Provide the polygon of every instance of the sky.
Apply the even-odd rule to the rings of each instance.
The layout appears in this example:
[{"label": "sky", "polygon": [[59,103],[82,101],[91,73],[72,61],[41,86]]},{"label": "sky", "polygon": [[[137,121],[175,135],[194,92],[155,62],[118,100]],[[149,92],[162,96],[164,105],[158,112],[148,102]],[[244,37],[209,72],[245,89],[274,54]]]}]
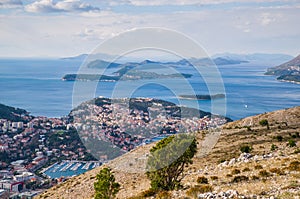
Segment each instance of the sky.
[{"label": "sky", "polygon": [[164,0],[35,0],[0,0],[0,57],[63,57],[74,56],[85,53],[90,53],[102,42],[128,30],[146,27],[160,27],[175,30],[195,40],[206,50],[209,55],[226,52],[244,54],[260,52],[261,53],[281,53],[295,56],[299,54],[300,32],[299,20],[300,16],[300,0],[294,0],[174,0],[170,1]]}]

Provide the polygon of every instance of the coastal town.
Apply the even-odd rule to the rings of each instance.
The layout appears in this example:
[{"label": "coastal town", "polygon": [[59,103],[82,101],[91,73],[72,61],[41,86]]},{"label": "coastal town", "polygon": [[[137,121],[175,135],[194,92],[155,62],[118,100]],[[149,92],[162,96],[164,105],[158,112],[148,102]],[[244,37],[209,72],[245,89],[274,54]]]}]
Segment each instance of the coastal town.
[{"label": "coastal town", "polygon": [[204,129],[217,127],[227,122],[228,118],[213,115],[199,110],[178,106],[170,102],[148,98],[120,99],[116,101],[102,97],[83,103],[72,111],[68,116],[57,118],[50,118],[39,116],[35,117],[26,112],[14,113],[9,117],[0,117],[0,196],[8,196],[12,198],[30,198],[40,193],[44,190],[61,182],[99,166],[104,163],[139,146],[155,141],[161,137],[179,133],[196,132]]},{"label": "coastal town", "polygon": [[148,143],[157,136],[166,136],[179,133],[193,133],[210,128],[215,128],[227,122],[229,119],[222,116],[218,116],[192,108],[180,107],[170,102],[149,98],[137,98],[112,100],[100,97],[92,101],[86,102],[82,104],[71,112],[73,123],[85,145],[93,146],[93,148],[103,142],[109,143],[104,150],[95,150],[94,156],[98,158],[105,158],[110,159],[114,158],[116,146],[121,154],[125,153],[140,145]]},{"label": "coastal town", "polygon": [[0,198],[30,198],[48,188],[72,176],[65,176],[54,179],[50,178],[42,172],[42,169],[50,166],[55,163],[70,160],[83,160],[87,161],[95,159],[88,153],[77,135],[76,131],[68,121],[68,117],[56,118],[49,118],[40,116],[36,117],[25,114],[20,115],[13,113],[13,117],[1,118],[0,123]]}]

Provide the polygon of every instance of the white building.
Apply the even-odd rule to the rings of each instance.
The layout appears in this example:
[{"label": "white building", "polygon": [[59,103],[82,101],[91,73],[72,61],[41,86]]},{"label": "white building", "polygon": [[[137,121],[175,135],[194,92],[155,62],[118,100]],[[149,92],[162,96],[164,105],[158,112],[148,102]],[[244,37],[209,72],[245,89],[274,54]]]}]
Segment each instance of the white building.
[{"label": "white building", "polygon": [[19,175],[15,175],[13,178],[15,179],[13,180],[20,181],[24,181],[22,182],[29,180],[36,177],[35,176],[33,173],[29,172],[23,172],[23,173]]}]

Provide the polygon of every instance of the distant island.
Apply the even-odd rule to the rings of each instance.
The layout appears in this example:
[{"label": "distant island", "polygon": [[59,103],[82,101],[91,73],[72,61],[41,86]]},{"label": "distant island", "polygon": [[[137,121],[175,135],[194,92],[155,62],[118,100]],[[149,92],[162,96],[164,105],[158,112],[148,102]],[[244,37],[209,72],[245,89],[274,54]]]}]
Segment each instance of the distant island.
[{"label": "distant island", "polygon": [[239,64],[248,62],[249,61],[235,60],[218,57],[214,59],[206,58],[198,58],[182,59],[178,61],[174,62],[162,62],[147,60],[140,62],[128,62],[123,64],[114,62],[110,62],[103,60],[97,59],[87,63],[87,68],[97,69],[113,68],[117,70],[110,75],[87,74],[67,74],[61,78],[65,81],[76,81],[74,80],[83,81],[107,81],[130,80],[150,79],[173,78],[189,78],[193,75],[184,73],[164,74],[159,74],[155,72],[151,71],[146,71],[142,68],[151,65],[166,67],[189,66],[193,66],[192,63],[202,66],[209,66],[215,64],[220,65],[224,65]]},{"label": "distant island", "polygon": [[300,83],[300,55],[295,58],[287,62],[275,67],[269,68],[265,74],[266,75],[271,75],[278,76],[276,80],[289,82],[296,83]]},{"label": "distant island", "polygon": [[183,99],[198,100],[211,100],[216,99],[225,98],[225,94],[216,94],[214,95],[180,95],[179,97]]},{"label": "distant island", "polygon": [[152,79],[173,78],[189,78],[193,75],[189,74],[180,73],[176,74],[158,74],[153,72],[149,72],[138,70],[134,70],[124,74],[120,74],[113,76],[94,74],[67,74],[63,77],[62,78],[63,81],[111,81],[113,82],[121,80],[121,81],[130,80]]},{"label": "distant island", "polygon": [[115,76],[110,76],[94,74],[67,74],[61,78],[63,79],[61,80],[66,81],[115,81],[119,80],[119,77]]},{"label": "distant island", "polygon": [[96,61],[89,62],[88,67],[95,68],[104,67],[106,66],[116,68],[120,68],[120,69],[116,71],[111,75],[89,74],[68,74],[63,77],[62,80],[67,81],[107,81],[130,80],[151,79],[174,78],[189,78],[193,76],[190,74],[181,73],[167,74],[159,74],[155,72],[152,72],[141,70],[134,69],[138,66],[144,64],[148,64],[151,62],[147,60],[143,62],[139,63],[129,63],[121,65],[122,64],[115,63],[111,63],[101,60],[96,60]]}]

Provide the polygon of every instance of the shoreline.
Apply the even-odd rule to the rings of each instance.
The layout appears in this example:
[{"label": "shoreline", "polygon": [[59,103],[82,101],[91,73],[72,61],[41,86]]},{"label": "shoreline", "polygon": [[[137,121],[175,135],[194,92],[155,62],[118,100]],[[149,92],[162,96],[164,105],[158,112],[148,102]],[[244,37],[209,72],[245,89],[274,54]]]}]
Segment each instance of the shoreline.
[{"label": "shoreline", "polygon": [[280,80],[276,79],[280,82],[284,82],[288,83],[299,84],[300,86],[300,82],[296,81],[286,80],[282,79]]}]

